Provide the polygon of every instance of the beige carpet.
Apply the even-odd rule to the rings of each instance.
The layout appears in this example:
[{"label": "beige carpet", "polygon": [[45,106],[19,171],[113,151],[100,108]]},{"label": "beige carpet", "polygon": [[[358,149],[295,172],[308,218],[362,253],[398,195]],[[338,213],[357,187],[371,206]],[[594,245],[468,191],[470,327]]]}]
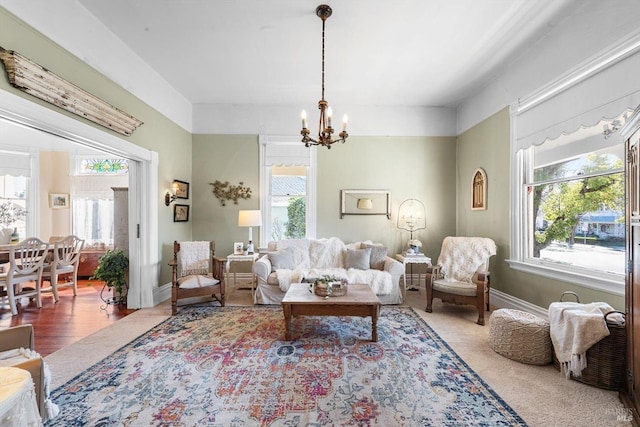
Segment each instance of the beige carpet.
[{"label": "beige carpet", "polygon": [[[424,292],[407,291],[407,303],[415,308],[435,331],[531,426],[598,426],[631,425],[616,421],[618,415],[626,414],[616,392],[603,390],[566,379],[552,365],[542,366],[531,366],[512,361],[499,355],[488,347],[489,326],[479,326],[475,324],[477,315],[473,307],[461,307],[441,304],[437,299],[432,313],[424,313],[425,301]],[[112,325],[76,343],[46,357],[53,375],[52,389],[56,388],[168,317],[170,312],[170,304],[164,303],[156,307],[137,311]],[[236,290],[228,296],[228,305],[251,305],[251,299],[249,290]]]}]

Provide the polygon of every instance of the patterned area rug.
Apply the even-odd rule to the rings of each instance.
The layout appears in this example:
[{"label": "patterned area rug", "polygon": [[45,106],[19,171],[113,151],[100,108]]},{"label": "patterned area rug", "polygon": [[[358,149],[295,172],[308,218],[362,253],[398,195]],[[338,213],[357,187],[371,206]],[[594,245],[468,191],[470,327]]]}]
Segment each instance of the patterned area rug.
[{"label": "patterned area rug", "polygon": [[431,425],[518,426],[526,424],[411,308],[384,306],[378,324],[379,342],[371,342],[371,318],[339,317],[302,317],[293,319],[293,341],[284,341],[284,321],[280,307],[194,307],[182,309],[179,314],[165,321],[54,391],[51,396],[62,412],[46,425],[77,426],[146,425],[183,426],[323,426],[327,425],[380,426],[427,426]]}]

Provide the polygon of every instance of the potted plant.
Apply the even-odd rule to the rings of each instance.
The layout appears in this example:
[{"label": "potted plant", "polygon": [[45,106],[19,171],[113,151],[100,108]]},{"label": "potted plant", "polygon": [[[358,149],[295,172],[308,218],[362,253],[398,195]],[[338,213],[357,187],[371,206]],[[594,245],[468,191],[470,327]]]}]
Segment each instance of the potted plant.
[{"label": "potted plant", "polygon": [[125,253],[121,250],[109,250],[104,255],[99,258],[97,267],[90,279],[96,279],[106,282],[103,288],[114,289],[114,297],[110,299],[102,298],[102,291],[101,298],[108,304],[122,304],[125,302],[127,286],[127,276],[129,261]]}]

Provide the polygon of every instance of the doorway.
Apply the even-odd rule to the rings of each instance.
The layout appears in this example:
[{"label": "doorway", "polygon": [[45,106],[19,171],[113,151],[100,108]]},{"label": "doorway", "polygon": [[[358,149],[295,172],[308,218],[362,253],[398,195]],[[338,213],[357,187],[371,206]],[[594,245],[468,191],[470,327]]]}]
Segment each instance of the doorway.
[{"label": "doorway", "polygon": [[[127,304],[128,308],[136,309],[155,305],[153,289],[157,287],[158,275],[153,266],[158,264],[157,213],[156,205],[158,156],[153,152],[115,136],[5,91],[0,91],[0,119],[11,125],[41,132],[43,136],[55,136],[59,145],[63,142],[128,159],[133,166],[130,172],[128,203],[129,246],[130,268],[130,286]],[[33,212],[38,213],[37,204]]]}]

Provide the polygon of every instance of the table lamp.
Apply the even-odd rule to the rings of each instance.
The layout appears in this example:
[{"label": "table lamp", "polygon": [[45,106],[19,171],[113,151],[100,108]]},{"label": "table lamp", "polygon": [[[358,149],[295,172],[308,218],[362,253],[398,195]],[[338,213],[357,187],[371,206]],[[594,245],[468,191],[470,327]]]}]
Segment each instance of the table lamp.
[{"label": "table lamp", "polygon": [[425,211],[424,205],[418,199],[407,199],[401,203],[398,214],[397,227],[405,230],[410,231],[410,237],[409,246],[412,253],[419,253],[422,244],[417,239],[413,239],[413,232],[419,230],[426,228]]},{"label": "table lamp", "polygon": [[249,227],[249,238],[247,246],[247,254],[254,254],[254,246],[252,242],[252,226],[261,226],[262,221],[261,212],[260,210],[240,210],[238,217],[238,227]]}]

